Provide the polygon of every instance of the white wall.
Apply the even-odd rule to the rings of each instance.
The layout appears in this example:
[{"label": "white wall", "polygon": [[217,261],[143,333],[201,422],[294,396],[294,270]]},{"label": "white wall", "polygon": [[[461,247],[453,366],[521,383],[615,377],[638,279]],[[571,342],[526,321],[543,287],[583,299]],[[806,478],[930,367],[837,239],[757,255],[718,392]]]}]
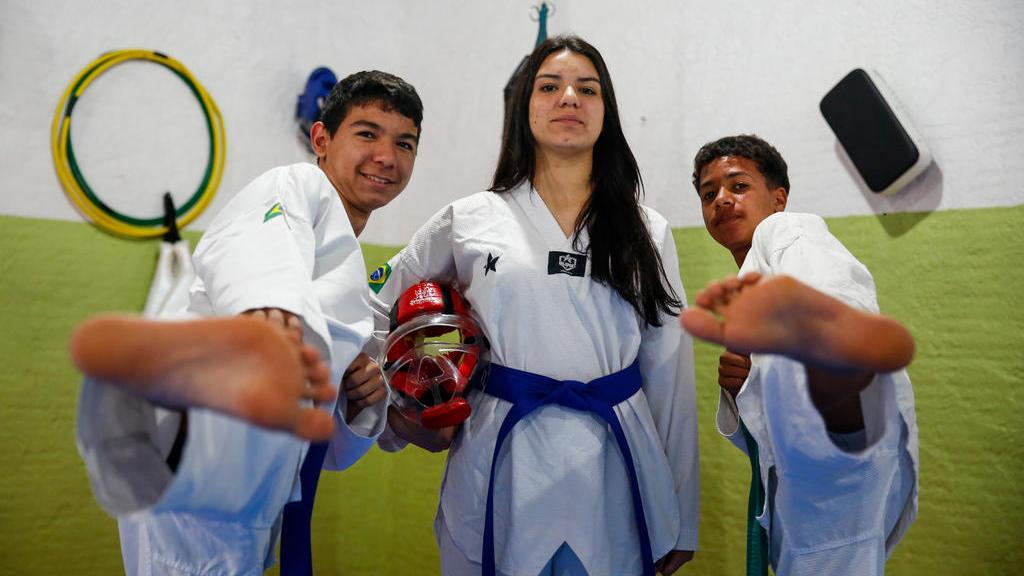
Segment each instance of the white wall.
[{"label": "white wall", "polygon": [[[782,2],[689,0],[633,3],[604,0],[559,0],[548,32],[576,32],[600,48],[611,68],[626,131],[643,170],[648,202],[678,226],[700,225],[698,205],[690,183],[691,159],[701,143],[730,133],[755,132],[777,145],[791,165],[791,209],[834,215],[1016,205],[1024,200],[1024,149],[1018,135],[1024,132],[1024,4],[1016,0],[945,0]],[[327,64],[339,74],[372,67],[393,72],[415,84],[425,103],[424,134],[414,177],[405,194],[372,219],[362,240],[399,245],[443,203],[486,187],[496,160],[502,112],[501,90],[518,61],[532,48],[537,25],[529,19],[532,1],[206,2],[0,0],[0,214],[79,220],[55,177],[49,147],[50,123],[61,92],[76,73],[104,51],[132,46],[161,50],[183,62],[207,88],[224,114],[228,145],[226,173],[214,204],[194,226],[201,228],[232,193],[267,168],[307,158],[292,120],[295,98],[312,68]],[[206,158],[206,136],[197,104],[182,83],[164,70],[141,62],[116,67],[93,84],[74,113],[74,144],[87,178],[106,202],[133,215],[159,215],[159,195],[170,188],[181,201],[197,186]],[[938,165],[894,199],[874,198],[854,176],[816,106],[822,95],[853,67],[872,67],[885,78],[931,149]]]}]

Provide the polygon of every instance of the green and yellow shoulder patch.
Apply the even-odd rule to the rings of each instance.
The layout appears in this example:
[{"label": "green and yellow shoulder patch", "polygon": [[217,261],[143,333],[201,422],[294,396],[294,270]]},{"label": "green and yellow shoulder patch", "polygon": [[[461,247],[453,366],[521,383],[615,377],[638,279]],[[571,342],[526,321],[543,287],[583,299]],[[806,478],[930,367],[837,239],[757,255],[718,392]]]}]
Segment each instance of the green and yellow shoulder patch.
[{"label": "green and yellow shoulder patch", "polygon": [[280,202],[276,202],[265,214],[263,220],[264,223],[278,216],[283,216],[284,214],[283,206]]},{"label": "green and yellow shoulder patch", "polygon": [[368,278],[368,283],[370,287],[375,293],[379,293],[379,292],[389,278],[392,269],[389,264],[384,264],[371,273]]}]

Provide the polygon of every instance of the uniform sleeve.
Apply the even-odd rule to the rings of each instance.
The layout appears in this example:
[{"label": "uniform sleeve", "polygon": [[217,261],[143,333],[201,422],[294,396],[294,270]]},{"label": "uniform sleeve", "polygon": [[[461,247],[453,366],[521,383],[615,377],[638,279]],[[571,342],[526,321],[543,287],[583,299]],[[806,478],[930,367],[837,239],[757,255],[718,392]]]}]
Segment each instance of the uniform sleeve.
[{"label": "uniform sleeve", "polygon": [[[375,355],[379,355],[389,328],[389,312],[394,303],[406,288],[418,282],[425,280],[444,282],[455,281],[456,271],[452,239],[452,228],[455,208],[450,204],[438,212],[417,231],[407,245],[374,273],[376,279],[371,284],[370,302],[374,312],[375,333],[380,337]],[[384,451],[395,452],[405,447],[408,443],[386,426],[377,443]]]},{"label": "uniform sleeve", "polygon": [[302,317],[307,340],[319,348],[324,359],[330,357],[330,335],[313,284],[316,242],[313,225],[318,209],[303,193],[294,175],[284,171],[271,171],[247,186],[218,217],[199,243],[193,256],[193,262],[214,313],[218,315],[236,315],[248,310],[262,308],[279,308]]},{"label": "uniform sleeve", "polygon": [[[699,504],[699,466],[693,347],[692,338],[681,329],[677,317],[663,314],[661,327],[648,327],[644,332],[639,354],[641,371],[644,376],[643,387],[660,440],[665,450],[674,478],[674,486],[678,501],[680,520],[680,531],[674,550],[696,550],[698,542]],[[677,252],[671,230],[666,225],[661,250],[662,261],[669,284],[680,298],[685,301],[685,294],[679,273]]]},{"label": "uniform sleeve", "polygon": [[347,399],[342,392],[338,398],[338,406],[334,413],[335,429],[325,458],[324,469],[337,471],[347,469],[367,453],[376,440],[385,432],[386,422],[387,399],[364,409],[349,424],[344,417]]},{"label": "uniform sleeve", "polygon": [[[331,285],[333,294],[322,296],[321,301],[335,302],[327,321],[331,333],[333,350],[332,369],[336,384],[340,386],[351,363],[360,353],[375,354],[376,346],[371,342],[374,325],[369,309],[370,305],[365,277],[366,266],[361,255],[337,270],[341,278],[320,278],[317,282],[318,286]],[[339,391],[333,414],[335,428],[324,461],[324,468],[330,470],[343,470],[352,465],[368,451],[383,431],[386,421],[386,400],[365,408],[350,422],[346,421],[348,399],[343,390]]]},{"label": "uniform sleeve", "polygon": [[740,422],[738,408],[734,399],[725,390],[720,390],[719,403],[716,418],[716,425],[718,432],[747,455],[747,447],[739,426]]},{"label": "uniform sleeve", "polygon": [[448,282],[455,280],[456,271],[452,240],[453,236],[452,230],[454,209],[450,204],[437,213],[420,228],[402,250],[390,259],[384,268],[386,276],[380,284],[375,284],[375,296],[371,300],[376,310],[375,319],[378,329],[387,330],[388,313],[391,307],[405,289],[418,282],[425,280]]}]

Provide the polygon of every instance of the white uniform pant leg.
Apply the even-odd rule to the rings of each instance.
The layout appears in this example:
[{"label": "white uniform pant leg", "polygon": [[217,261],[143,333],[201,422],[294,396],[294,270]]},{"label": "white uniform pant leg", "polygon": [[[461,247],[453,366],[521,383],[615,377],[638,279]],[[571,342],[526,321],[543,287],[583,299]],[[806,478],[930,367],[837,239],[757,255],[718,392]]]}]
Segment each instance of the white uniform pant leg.
[{"label": "white uniform pant leg", "polygon": [[149,544],[144,531],[144,527],[140,521],[131,518],[119,517],[117,521],[123,562],[126,576],[153,576],[151,572],[142,561],[143,558],[149,558],[151,554],[149,548]]},{"label": "white uniform pant leg", "polygon": [[904,451],[900,459],[900,466],[895,486],[891,490],[886,506],[884,527],[886,538],[891,535],[896,527],[909,500],[913,498],[913,490],[915,486],[915,474],[912,460],[909,453]]},{"label": "white uniform pant leg", "polygon": [[[479,576],[482,572],[482,564],[474,562],[467,557],[456,544],[447,526],[442,512],[439,507],[435,521],[435,530],[439,547],[441,575],[446,576]],[[496,574],[503,576],[508,576],[496,569]]]}]

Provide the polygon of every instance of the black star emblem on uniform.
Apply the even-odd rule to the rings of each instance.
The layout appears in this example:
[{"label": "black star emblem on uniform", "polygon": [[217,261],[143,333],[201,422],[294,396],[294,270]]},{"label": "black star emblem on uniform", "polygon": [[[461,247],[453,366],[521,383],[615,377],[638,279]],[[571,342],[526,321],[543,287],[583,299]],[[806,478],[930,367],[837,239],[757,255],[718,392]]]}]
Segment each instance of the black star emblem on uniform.
[{"label": "black star emblem on uniform", "polygon": [[496,271],[496,264],[501,255],[493,256],[489,252],[487,256],[487,261],[484,267],[485,276],[491,271]]}]

